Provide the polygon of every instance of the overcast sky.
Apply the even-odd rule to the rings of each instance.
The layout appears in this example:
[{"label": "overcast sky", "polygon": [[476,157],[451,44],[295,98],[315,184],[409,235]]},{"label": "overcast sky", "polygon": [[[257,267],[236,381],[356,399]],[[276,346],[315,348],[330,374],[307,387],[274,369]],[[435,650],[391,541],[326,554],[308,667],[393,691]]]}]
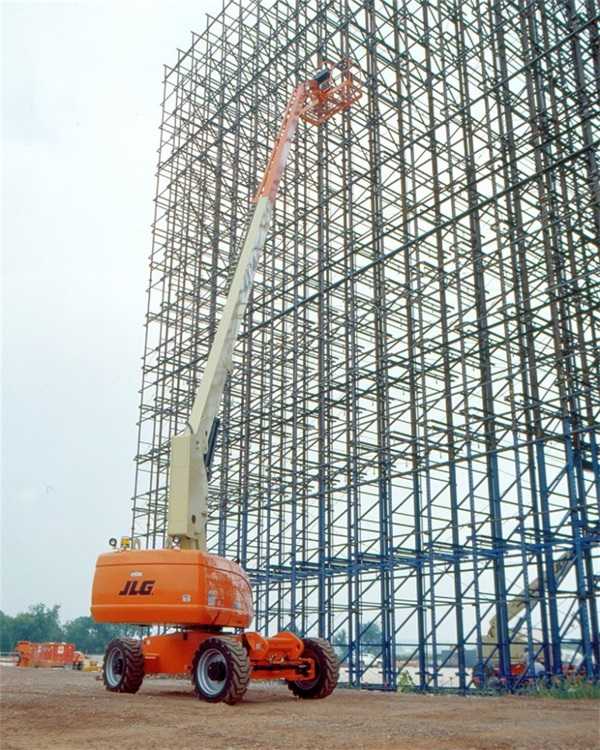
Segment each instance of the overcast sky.
[{"label": "overcast sky", "polygon": [[222,2],[185,0],[46,3],[2,2],[2,568],[0,608],[12,615],[33,603],[60,604],[65,620],[87,613],[95,556],[107,548],[107,539],[129,530],[146,288],[163,66],[176,60],[176,49],[189,47],[190,31],[204,29],[206,12],[217,14]]}]

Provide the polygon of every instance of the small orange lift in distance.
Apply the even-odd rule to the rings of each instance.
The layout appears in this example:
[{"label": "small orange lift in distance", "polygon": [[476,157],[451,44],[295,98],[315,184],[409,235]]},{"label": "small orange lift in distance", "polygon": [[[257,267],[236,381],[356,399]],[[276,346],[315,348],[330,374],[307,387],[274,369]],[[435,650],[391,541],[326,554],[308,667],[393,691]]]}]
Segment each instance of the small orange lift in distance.
[{"label": "small orange lift in distance", "polygon": [[350,108],[363,94],[349,62],[335,65],[328,61],[314,76],[296,87],[284,113],[282,124],[262,181],[253,200],[256,206],[185,431],[172,438],[168,504],[168,548],[140,550],[130,538],[123,537],[119,548],[98,557],[93,585],[91,613],[96,622],[173,626],[174,632],[137,639],[118,638],[107,645],[102,678],[108,691],[137,693],[146,674],[190,674],[197,697],[207,701],[234,704],[242,699],[250,680],[285,680],[292,693],[301,698],[325,698],[337,687],[339,663],[329,642],[319,638],[301,638],[289,631],[268,638],[247,630],[253,619],[252,591],[247,575],[238,564],[206,552],[206,521],[208,514],[208,478],[218,425],[217,417],[227,376],[233,367],[233,351],[254,278],[254,274],[265,243],[280,182],[299,120],[317,127]]},{"label": "small orange lift in distance", "polygon": [[39,643],[27,641],[19,641],[16,645],[17,659],[16,666],[23,668],[30,667],[41,668],[58,668],[71,667],[75,669],[82,669],[84,658],[82,652],[76,650],[74,644],[62,642],[47,642]]}]

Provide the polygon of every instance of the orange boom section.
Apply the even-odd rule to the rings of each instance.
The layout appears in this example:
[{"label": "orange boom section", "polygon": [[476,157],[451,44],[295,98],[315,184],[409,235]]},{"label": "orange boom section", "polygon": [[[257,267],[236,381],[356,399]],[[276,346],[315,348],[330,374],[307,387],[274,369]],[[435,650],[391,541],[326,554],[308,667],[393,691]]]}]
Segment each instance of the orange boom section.
[{"label": "orange boom section", "polygon": [[159,549],[155,550],[124,550],[102,554],[98,557],[93,584],[91,613],[95,621],[140,624],[163,624],[247,628],[253,619],[252,593],[249,581],[244,571],[234,562],[198,550]]}]

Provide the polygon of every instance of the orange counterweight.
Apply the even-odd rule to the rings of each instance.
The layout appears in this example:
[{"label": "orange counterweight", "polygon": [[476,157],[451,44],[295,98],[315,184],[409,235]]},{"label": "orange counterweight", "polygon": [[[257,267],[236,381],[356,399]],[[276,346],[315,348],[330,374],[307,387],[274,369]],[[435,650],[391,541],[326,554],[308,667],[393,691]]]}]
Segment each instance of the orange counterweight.
[{"label": "orange counterweight", "polygon": [[164,549],[150,550],[124,550],[102,554],[98,559],[93,583],[91,612],[94,619],[101,622],[244,628],[249,626],[253,617],[252,595],[249,580],[244,572],[237,564],[226,559],[197,550]]}]

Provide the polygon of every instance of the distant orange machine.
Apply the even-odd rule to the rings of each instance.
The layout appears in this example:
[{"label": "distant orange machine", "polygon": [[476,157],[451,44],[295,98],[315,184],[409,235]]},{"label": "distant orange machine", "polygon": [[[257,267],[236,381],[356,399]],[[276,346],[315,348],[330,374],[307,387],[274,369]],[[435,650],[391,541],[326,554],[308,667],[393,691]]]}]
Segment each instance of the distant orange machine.
[{"label": "distant orange machine", "polygon": [[47,667],[45,668],[72,666],[76,660],[76,654],[75,645],[71,643],[57,642],[50,642],[38,643],[26,641],[19,641],[16,646],[17,656],[17,666],[22,667]]}]

